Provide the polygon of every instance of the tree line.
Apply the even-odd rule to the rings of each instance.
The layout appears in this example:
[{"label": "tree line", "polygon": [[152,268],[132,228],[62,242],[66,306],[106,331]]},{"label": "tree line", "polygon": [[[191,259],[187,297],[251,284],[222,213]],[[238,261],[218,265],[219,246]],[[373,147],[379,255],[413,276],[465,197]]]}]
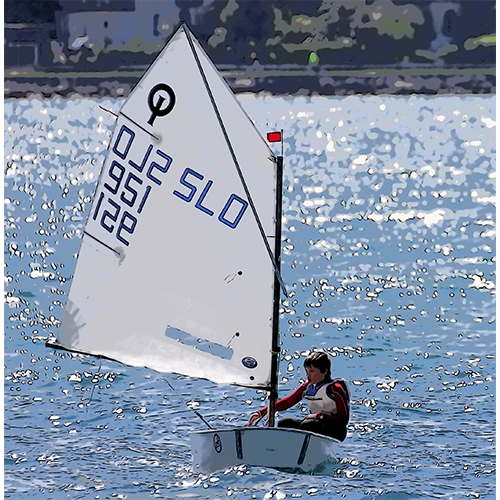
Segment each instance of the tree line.
[{"label": "tree line", "polygon": [[[129,12],[137,17],[143,15],[145,0],[88,0],[84,3],[70,0],[47,0],[43,2],[27,0],[8,0],[4,2],[6,26],[15,26],[11,23],[44,23],[55,28],[41,34],[39,60],[41,65],[83,69],[115,69],[149,64],[181,20],[186,20],[216,65],[249,66],[253,65],[270,66],[292,65],[319,67],[361,68],[433,66],[438,67],[491,67],[495,65],[495,0],[294,0],[176,0],[172,2],[156,1],[157,12],[152,16],[149,37],[131,39],[124,44],[111,37],[105,26],[102,30],[102,40],[85,40],[76,48],[70,44],[67,19],[69,14],[92,10],[112,15],[109,11]],[[19,37],[22,29],[14,34]]]}]

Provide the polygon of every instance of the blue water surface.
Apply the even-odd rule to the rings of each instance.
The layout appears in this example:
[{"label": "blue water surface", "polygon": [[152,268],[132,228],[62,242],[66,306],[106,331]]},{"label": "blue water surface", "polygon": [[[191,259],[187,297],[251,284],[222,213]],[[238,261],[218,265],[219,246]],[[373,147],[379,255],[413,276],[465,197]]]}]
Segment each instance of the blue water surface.
[{"label": "blue water surface", "polygon": [[[282,300],[281,333],[282,346],[280,395],[288,394],[304,379],[303,358],[314,348],[330,352],[334,375],[348,378],[352,399],[352,415],[339,466],[318,475],[289,474],[265,468],[241,466],[207,476],[192,474],[188,432],[205,427],[189,406],[196,408],[212,426],[244,424],[253,410],[264,406],[265,392],[172,375],[48,349],[44,339],[57,332],[75,264],[84,223],[114,125],[114,118],[98,105],[117,111],[123,101],[108,99],[14,99],[5,101],[5,251],[5,429],[5,497],[16,499],[192,498],[285,499],[314,497],[360,499],[495,498],[495,96],[427,96],[271,97],[243,95],[237,97],[262,134],[283,128],[285,139],[284,201],[282,274],[292,296]],[[148,290],[137,290],[137,313],[144,314],[157,303]],[[291,416],[305,411],[304,407],[286,412]]]}]

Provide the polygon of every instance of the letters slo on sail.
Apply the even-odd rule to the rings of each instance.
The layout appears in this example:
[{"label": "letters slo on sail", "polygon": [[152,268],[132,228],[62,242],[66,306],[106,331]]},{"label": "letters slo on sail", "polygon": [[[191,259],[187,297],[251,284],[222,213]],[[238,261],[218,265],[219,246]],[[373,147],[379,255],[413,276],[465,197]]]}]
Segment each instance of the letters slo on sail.
[{"label": "letters slo on sail", "polygon": [[[278,321],[281,280],[279,266],[281,239],[281,178],[282,156],[275,157],[187,26],[182,24],[138,83],[120,111],[84,231],[75,271],[57,338],[47,346],[108,358],[133,366],[209,379],[220,384],[232,384],[271,390],[271,409],[276,401],[279,351]],[[192,432],[193,470],[207,472],[242,463],[254,465],[312,470],[318,463],[333,459],[339,441],[299,430],[243,427]]]}]

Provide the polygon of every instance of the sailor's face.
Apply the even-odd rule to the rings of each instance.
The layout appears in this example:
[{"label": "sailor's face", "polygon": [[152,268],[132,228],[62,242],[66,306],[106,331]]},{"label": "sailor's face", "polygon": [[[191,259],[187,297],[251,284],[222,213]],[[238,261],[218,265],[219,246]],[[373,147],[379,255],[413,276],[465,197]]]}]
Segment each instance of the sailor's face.
[{"label": "sailor's face", "polygon": [[316,384],[324,380],[325,375],[326,374],[322,372],[317,368],[313,366],[306,366],[305,368],[307,375],[308,381],[313,384]]}]

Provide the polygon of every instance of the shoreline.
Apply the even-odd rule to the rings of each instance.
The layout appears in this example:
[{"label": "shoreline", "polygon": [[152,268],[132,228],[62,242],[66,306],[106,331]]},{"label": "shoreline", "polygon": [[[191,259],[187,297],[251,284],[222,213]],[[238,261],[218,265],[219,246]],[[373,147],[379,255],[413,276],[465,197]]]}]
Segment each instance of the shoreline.
[{"label": "shoreline", "polygon": [[[220,73],[235,93],[260,93],[276,95],[310,96],[317,95],[399,95],[422,94],[431,95],[454,94],[496,94],[496,68],[448,68],[368,69],[354,70],[350,69],[276,68],[251,67],[243,69],[221,69]],[[96,97],[127,97],[146,70],[98,72],[45,72],[28,69],[4,71],[4,98],[24,98],[35,95],[47,98],[57,96],[68,98],[73,96]]]}]

